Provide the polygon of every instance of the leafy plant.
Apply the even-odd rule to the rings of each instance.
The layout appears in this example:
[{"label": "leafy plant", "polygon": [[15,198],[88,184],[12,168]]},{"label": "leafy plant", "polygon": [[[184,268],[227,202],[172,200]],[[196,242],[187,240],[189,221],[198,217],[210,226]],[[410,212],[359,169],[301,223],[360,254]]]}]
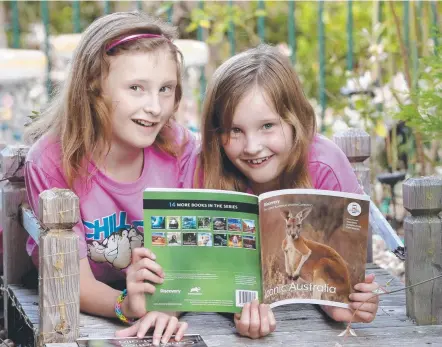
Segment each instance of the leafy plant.
[{"label": "leafy plant", "polygon": [[442,49],[438,47],[434,55],[422,58],[420,65],[421,67],[420,76],[417,89],[411,93],[410,103],[401,106],[399,112],[394,116],[398,119],[405,121],[409,126],[423,134],[427,141],[433,139],[440,139],[442,135]]}]

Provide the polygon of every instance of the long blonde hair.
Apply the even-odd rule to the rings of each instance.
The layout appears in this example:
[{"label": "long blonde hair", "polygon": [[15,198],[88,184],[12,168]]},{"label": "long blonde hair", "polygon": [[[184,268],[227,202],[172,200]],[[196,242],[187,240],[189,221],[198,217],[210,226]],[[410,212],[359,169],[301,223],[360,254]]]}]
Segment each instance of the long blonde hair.
[{"label": "long blonde hair", "polygon": [[[67,79],[38,119],[28,126],[25,136],[28,143],[32,143],[46,133],[52,134],[60,138],[62,155],[62,166],[67,184],[71,189],[77,177],[87,175],[87,161],[93,158],[104,158],[109,151],[112,138],[112,121],[109,113],[110,109],[109,101],[102,96],[102,80],[109,72],[109,57],[131,51],[140,51],[153,52],[161,49],[167,51],[177,63],[177,85],[175,93],[175,110],[177,109],[182,96],[181,72],[182,66],[182,54],[171,41],[177,37],[177,32],[176,28],[158,19],[153,18],[141,12],[119,12],[101,17],[95,21],[85,30],[73,56],[70,70]],[[164,127],[160,132],[155,141],[155,145],[172,155],[177,155],[176,144],[168,127]],[[162,38],[145,38],[121,44],[106,53],[106,46],[115,39],[138,33],[148,33],[162,35]]]},{"label": "long blonde hair", "polygon": [[293,127],[293,147],[287,163],[280,178],[279,188],[306,188],[312,186],[308,169],[308,152],[316,131],[316,120],[314,111],[304,94],[297,76],[287,59],[274,48],[264,44],[236,55],[225,62],[216,70],[207,88],[203,109],[202,120],[202,151],[199,170],[195,177],[195,185],[213,189],[244,191],[248,186],[246,177],[232,164],[225,154],[222,145],[222,134],[231,127],[234,112],[237,106],[246,93],[257,86],[264,90],[269,101],[276,112],[286,122]]}]

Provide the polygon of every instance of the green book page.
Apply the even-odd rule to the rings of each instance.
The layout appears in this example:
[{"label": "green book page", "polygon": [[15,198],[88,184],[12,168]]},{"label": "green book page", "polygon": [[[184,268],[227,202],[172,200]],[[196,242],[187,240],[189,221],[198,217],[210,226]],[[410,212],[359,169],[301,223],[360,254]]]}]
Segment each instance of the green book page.
[{"label": "green book page", "polygon": [[261,299],[261,280],[260,245],[258,218],[258,197],[248,194],[208,190],[184,190],[150,189],[145,191],[143,198],[145,246],[154,252],[165,273],[165,282],[156,286],[155,294],[147,296],[147,310],[168,311],[225,312],[239,312],[245,303],[254,299]]}]

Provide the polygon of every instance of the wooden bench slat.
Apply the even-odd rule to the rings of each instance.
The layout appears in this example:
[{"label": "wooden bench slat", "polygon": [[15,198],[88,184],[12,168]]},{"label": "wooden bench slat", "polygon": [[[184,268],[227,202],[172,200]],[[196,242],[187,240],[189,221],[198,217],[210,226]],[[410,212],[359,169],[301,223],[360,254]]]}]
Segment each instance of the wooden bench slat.
[{"label": "wooden bench slat", "polygon": [[[229,317],[214,313],[187,313],[181,319],[189,323],[188,333],[200,334],[209,346],[230,346],[234,347],[265,346],[280,346],[284,347],[306,345],[318,346],[322,345],[334,347],[336,342],[346,347],[351,346],[397,345],[406,346],[422,345],[426,343],[432,343],[436,345],[442,345],[442,326],[416,326],[405,314],[405,292],[398,293],[382,295],[378,315],[371,324],[355,323],[353,327],[359,337],[348,337],[345,341],[337,335],[347,327],[344,323],[335,322],[329,319],[315,305],[302,304],[278,307],[274,309],[275,315],[278,323],[276,332],[263,339],[255,340],[240,337],[236,335],[234,325]],[[127,327],[115,320],[81,314],[80,321],[80,338],[112,338],[117,330]],[[34,328],[38,329],[38,321],[34,324],[34,317],[38,317],[38,309],[33,302],[38,299],[37,292],[18,286],[13,286],[13,294],[17,296],[17,300],[23,302],[23,311],[32,315],[32,321]],[[367,265],[367,272],[389,280],[391,276],[385,270],[373,265]],[[74,344],[47,344],[46,347],[74,347]],[[399,288],[404,286],[399,280],[395,279],[390,283]]]},{"label": "wooden bench slat", "polygon": [[40,223],[33,212],[29,205],[25,204],[21,206],[21,223],[24,228],[27,232],[38,245],[39,240],[39,236],[44,230],[43,226]]}]

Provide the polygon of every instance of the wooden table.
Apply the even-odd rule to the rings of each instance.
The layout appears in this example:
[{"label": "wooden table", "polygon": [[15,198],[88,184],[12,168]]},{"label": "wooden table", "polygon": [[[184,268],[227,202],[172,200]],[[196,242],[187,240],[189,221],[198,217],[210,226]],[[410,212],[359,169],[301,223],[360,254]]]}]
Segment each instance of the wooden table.
[{"label": "wooden table", "polygon": [[[291,305],[274,309],[277,322],[277,329],[273,334],[258,340],[253,340],[238,336],[231,320],[219,314],[207,313],[188,313],[181,318],[189,323],[188,333],[201,334],[208,346],[230,346],[235,347],[258,346],[282,346],[286,347],[297,346],[326,346],[333,347],[340,346],[413,346],[442,346],[442,326],[416,326],[407,318],[405,310],[405,291],[381,296],[378,314],[375,320],[369,324],[354,324],[353,328],[358,336],[345,338],[337,336],[347,328],[345,324],[333,322],[329,319],[314,305]],[[113,337],[115,330],[124,327],[115,321],[83,315],[81,318],[80,337]],[[28,290],[17,288],[16,295],[22,296],[27,294],[26,300],[19,300],[23,303],[20,310],[29,317],[28,324],[32,324],[32,331],[38,329],[38,308],[35,304],[39,297],[31,297]],[[384,284],[393,279],[387,289],[391,290],[403,288],[403,284],[386,271],[374,265],[367,264],[367,273],[375,273],[377,283]],[[76,344],[47,344],[46,347],[76,347]]]}]

